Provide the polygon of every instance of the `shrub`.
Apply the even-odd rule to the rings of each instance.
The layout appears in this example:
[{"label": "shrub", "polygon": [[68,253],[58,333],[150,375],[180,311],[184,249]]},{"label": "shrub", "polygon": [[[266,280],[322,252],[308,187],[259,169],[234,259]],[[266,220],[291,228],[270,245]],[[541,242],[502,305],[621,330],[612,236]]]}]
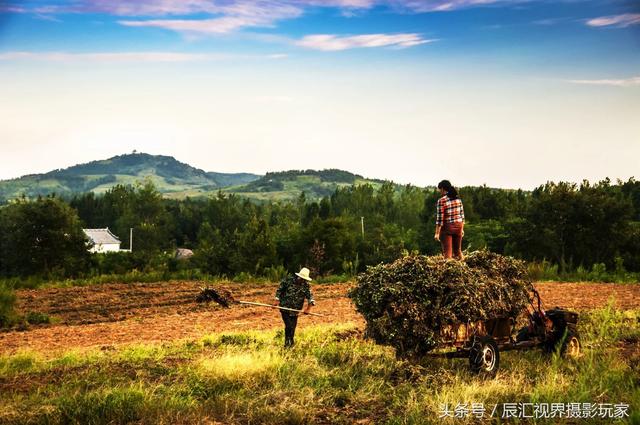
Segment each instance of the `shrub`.
[{"label": "shrub", "polygon": [[50,318],[46,313],[36,312],[31,311],[26,314],[25,319],[28,323],[33,325],[42,324],[47,324],[51,322]]}]

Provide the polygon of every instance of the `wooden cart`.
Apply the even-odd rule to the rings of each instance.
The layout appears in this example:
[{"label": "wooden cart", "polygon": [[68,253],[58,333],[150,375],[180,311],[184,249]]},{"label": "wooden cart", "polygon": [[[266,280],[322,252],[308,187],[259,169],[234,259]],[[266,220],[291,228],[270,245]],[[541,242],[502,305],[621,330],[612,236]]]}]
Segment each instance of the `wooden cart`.
[{"label": "wooden cart", "polygon": [[536,290],[532,290],[530,305],[526,307],[522,313],[527,318],[528,324],[517,331],[517,317],[501,317],[488,320],[456,324],[445,326],[441,332],[441,348],[450,350],[445,352],[433,353],[432,356],[444,356],[450,358],[468,358],[471,370],[475,372],[493,376],[499,368],[500,356],[501,351],[541,348],[548,352],[558,351],[565,356],[578,356],[582,350],[579,337],[576,327],[578,319],[578,314],[559,307],[548,310],[543,310],[539,294]]}]

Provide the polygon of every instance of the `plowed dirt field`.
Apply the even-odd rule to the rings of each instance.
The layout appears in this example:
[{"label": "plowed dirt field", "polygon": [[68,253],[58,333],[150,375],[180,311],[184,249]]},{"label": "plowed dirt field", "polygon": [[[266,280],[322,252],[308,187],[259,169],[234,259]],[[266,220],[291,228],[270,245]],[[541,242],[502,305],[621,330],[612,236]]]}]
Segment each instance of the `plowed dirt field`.
[{"label": "plowed dirt field", "polygon": [[[48,314],[56,323],[47,325],[31,326],[29,330],[0,332],[0,353],[6,354],[24,350],[35,350],[45,355],[67,350],[100,347],[108,350],[111,346],[133,343],[147,343],[197,338],[211,332],[274,329],[282,326],[278,310],[260,307],[236,306],[225,309],[213,303],[206,305],[196,303],[195,298],[203,283],[187,281],[144,284],[108,284],[83,287],[57,288],[17,291],[19,313],[39,312]],[[560,306],[580,311],[605,306],[611,298],[620,309],[640,308],[640,284],[566,283],[545,283],[536,284],[546,307]],[[312,285],[318,306],[313,311],[326,314],[325,317],[305,316],[300,319],[299,327],[329,323],[352,323],[363,327],[364,321],[354,308],[347,295],[349,283]],[[230,290],[236,299],[272,303],[276,285],[222,284],[217,286]]]}]

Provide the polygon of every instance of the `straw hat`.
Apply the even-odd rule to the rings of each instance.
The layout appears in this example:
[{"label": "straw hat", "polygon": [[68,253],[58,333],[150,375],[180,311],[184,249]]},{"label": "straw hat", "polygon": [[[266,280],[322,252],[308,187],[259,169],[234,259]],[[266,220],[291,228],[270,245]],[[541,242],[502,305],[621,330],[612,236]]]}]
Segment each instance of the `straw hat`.
[{"label": "straw hat", "polygon": [[295,273],[295,275],[303,279],[308,281],[312,281],[312,280],[309,275],[310,273],[309,269],[305,267],[304,267],[297,273]]}]

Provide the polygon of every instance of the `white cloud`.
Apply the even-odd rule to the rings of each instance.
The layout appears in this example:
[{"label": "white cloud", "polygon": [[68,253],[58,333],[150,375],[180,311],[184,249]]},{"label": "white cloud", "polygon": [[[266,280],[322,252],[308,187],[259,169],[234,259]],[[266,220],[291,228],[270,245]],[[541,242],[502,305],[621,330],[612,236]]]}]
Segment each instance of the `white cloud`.
[{"label": "white cloud", "polygon": [[295,45],[311,49],[326,51],[336,51],[356,48],[379,47],[395,46],[396,47],[410,47],[435,41],[435,40],[422,39],[421,35],[414,33],[406,33],[402,34],[370,34],[351,36],[340,36],[329,34],[308,35],[294,42]]},{"label": "white cloud", "polygon": [[349,15],[358,10],[366,10],[376,6],[385,6],[393,9],[417,13],[437,11],[447,11],[498,3],[505,4],[521,3],[532,0],[117,0],[76,0],[64,5],[56,4],[35,6],[29,9],[17,6],[3,7],[8,11],[12,11],[17,13],[30,11],[43,14],[74,13],[104,13],[124,17],[144,17],[185,16],[197,14],[219,15],[224,16],[253,15],[257,10],[262,12],[286,7],[298,9],[301,13],[305,8],[314,7],[336,8],[341,9],[344,15]]},{"label": "white cloud", "polygon": [[640,76],[633,77],[624,79],[604,79],[582,80],[568,80],[568,82],[579,84],[592,85],[596,85],[615,86],[620,87],[633,86],[640,85]]},{"label": "white cloud", "polygon": [[640,14],[623,14],[617,15],[605,16],[591,19],[586,22],[587,26],[598,27],[603,27],[612,26],[624,28],[629,26],[634,25],[640,24]]},{"label": "white cloud", "polygon": [[220,34],[232,32],[248,27],[273,27],[280,20],[300,17],[308,7],[339,8],[343,16],[356,16],[358,11],[364,11],[376,6],[384,6],[397,10],[414,13],[452,10],[495,3],[521,2],[525,0],[225,0],[221,1],[210,0],[78,0],[67,5],[43,5],[29,9],[34,13],[47,16],[65,13],[102,13],[134,19],[124,19],[119,22],[123,25],[134,27],[155,27],[190,34]]},{"label": "white cloud", "polygon": [[79,61],[90,62],[118,63],[123,62],[163,62],[170,63],[235,59],[248,59],[253,58],[278,59],[287,56],[278,54],[259,56],[248,56],[225,54],[197,54],[173,52],[111,52],[89,53],[49,52],[33,52],[19,51],[17,52],[8,52],[0,53],[0,60],[10,61],[21,60],[51,61],[62,62],[75,62]]},{"label": "white cloud", "polygon": [[177,15],[187,15],[197,13],[222,13],[223,9],[210,0],[141,0],[131,1],[125,0],[121,1],[103,0],[82,0],[64,6],[56,5],[41,6],[34,9],[35,12],[42,13],[104,13],[119,16],[154,16]]},{"label": "white cloud", "polygon": [[43,5],[30,9],[40,13],[106,13],[118,16],[139,17],[190,15],[199,13],[229,15],[244,15],[251,14],[256,10],[278,9],[284,6],[296,8],[302,10],[308,7],[326,7],[343,9],[343,11],[364,10],[377,6],[384,6],[414,12],[423,12],[453,10],[496,3],[518,3],[531,0],[222,0],[109,0],[77,0],[67,5]]},{"label": "white cloud", "polygon": [[269,1],[259,1],[255,2],[231,2],[223,6],[216,6],[209,11],[221,16],[204,19],[167,19],[145,20],[123,20],[118,22],[123,25],[134,27],[151,27],[162,28],[188,34],[220,34],[229,33],[247,27],[272,27],[278,20],[295,18],[304,13],[302,9],[292,4],[280,3]]},{"label": "white cloud", "polygon": [[27,11],[23,7],[13,6],[9,4],[5,5],[4,4],[0,4],[0,13],[24,13]]},{"label": "white cloud", "polygon": [[533,21],[532,23],[536,25],[546,26],[550,26],[559,24],[564,22],[568,19],[566,18],[548,18],[546,19],[542,19]]},{"label": "white cloud", "polygon": [[198,13],[218,14],[234,16],[241,15],[246,16],[278,10],[294,8],[301,11],[306,7],[328,7],[350,9],[368,9],[376,4],[386,2],[381,0],[227,0],[223,1],[207,0],[122,0],[118,1],[108,0],[82,0],[79,5],[74,8],[78,11],[90,11],[107,13],[119,16],[151,16],[188,15]]},{"label": "white cloud", "polygon": [[135,21],[119,21],[119,23],[125,26],[136,27],[151,27],[160,28],[187,33],[212,34],[221,34],[231,32],[238,29],[249,26],[270,26],[272,22],[262,22],[253,18],[241,17],[223,17],[219,18],[202,20],[157,20]]},{"label": "white cloud", "polygon": [[412,12],[420,13],[427,12],[448,11],[471,7],[499,3],[510,3],[519,2],[519,0],[438,0],[387,0],[386,3],[395,8]]}]

